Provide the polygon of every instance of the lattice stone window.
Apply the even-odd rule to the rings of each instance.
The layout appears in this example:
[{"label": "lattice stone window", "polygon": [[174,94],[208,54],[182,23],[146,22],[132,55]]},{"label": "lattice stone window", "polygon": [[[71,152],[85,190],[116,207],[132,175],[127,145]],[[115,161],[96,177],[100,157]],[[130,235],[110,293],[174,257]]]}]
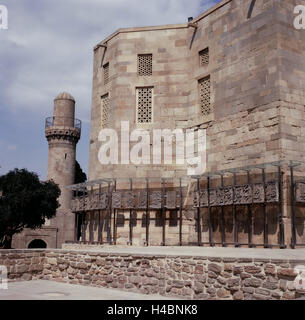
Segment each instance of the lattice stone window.
[{"label": "lattice stone window", "polygon": [[104,128],[108,126],[109,124],[109,94],[107,94],[101,97],[101,127]]},{"label": "lattice stone window", "polygon": [[137,88],[137,95],[136,93],[137,99],[137,122],[140,123],[151,123],[152,121],[153,95],[153,88],[151,87],[145,87],[141,88]]},{"label": "lattice stone window", "polygon": [[210,76],[208,76],[198,81],[200,82],[199,83],[200,101],[200,105],[201,113],[204,117],[205,116],[209,115],[211,112],[211,96],[210,92],[211,92],[210,80]]},{"label": "lattice stone window", "polygon": [[152,74],[152,54],[141,54],[139,55],[138,56],[138,75],[141,76],[151,76]]},{"label": "lattice stone window", "polygon": [[209,48],[207,48],[199,52],[200,64],[200,66],[204,66],[208,64],[209,64]]},{"label": "lattice stone window", "polygon": [[105,86],[109,81],[109,63],[106,63],[103,67],[104,83]]}]

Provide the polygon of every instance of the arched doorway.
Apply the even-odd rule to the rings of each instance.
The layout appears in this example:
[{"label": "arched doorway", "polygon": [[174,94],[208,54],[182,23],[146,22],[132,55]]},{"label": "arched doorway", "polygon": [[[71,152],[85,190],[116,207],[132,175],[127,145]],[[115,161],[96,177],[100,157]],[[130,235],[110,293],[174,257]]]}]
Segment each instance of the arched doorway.
[{"label": "arched doorway", "polygon": [[33,240],[29,243],[28,248],[47,248],[47,246],[46,242],[40,239],[37,239]]}]

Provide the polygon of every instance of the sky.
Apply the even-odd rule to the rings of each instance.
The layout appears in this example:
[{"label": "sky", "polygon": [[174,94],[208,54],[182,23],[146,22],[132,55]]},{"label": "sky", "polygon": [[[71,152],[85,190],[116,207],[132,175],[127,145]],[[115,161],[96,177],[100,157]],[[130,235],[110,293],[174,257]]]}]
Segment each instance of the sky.
[{"label": "sky", "polygon": [[53,100],[61,91],[66,91],[72,94],[76,101],[76,118],[82,120],[82,135],[77,147],[77,158],[84,172],[88,173],[90,124],[90,114],[93,66],[93,47],[102,40],[119,28],[160,25],[164,24],[185,23],[188,17],[195,17],[222,0],[60,0],[0,0],[0,5],[5,5],[8,10],[8,30],[0,29],[0,176],[15,168],[26,168],[37,173],[42,181],[46,178],[47,169],[48,145],[44,135],[44,128],[45,118],[53,115]]}]

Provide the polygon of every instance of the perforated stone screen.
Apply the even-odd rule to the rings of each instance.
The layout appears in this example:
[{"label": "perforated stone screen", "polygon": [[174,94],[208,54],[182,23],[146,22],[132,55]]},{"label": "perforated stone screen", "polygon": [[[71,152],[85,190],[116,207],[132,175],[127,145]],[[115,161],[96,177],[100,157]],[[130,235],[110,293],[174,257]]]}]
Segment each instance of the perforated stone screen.
[{"label": "perforated stone screen", "polygon": [[109,81],[109,63],[108,63],[103,66],[104,82],[105,86]]},{"label": "perforated stone screen", "polygon": [[200,66],[204,66],[208,64],[209,64],[209,48],[207,48],[199,52],[200,64]]},{"label": "perforated stone screen", "polygon": [[138,55],[138,75],[141,76],[151,76],[152,74],[152,54],[140,54],[142,55]]},{"label": "perforated stone screen", "polygon": [[152,121],[152,116],[153,100],[152,102],[153,96],[153,88],[151,87],[145,87],[141,88],[137,88],[137,122],[140,123],[151,123]]},{"label": "perforated stone screen", "polygon": [[101,127],[104,128],[108,126],[109,124],[109,95],[107,94],[101,97]]},{"label": "perforated stone screen", "polygon": [[210,90],[211,92],[210,83],[210,76],[209,76],[199,80],[200,104],[201,112],[202,116],[206,116],[210,114],[211,113]]}]

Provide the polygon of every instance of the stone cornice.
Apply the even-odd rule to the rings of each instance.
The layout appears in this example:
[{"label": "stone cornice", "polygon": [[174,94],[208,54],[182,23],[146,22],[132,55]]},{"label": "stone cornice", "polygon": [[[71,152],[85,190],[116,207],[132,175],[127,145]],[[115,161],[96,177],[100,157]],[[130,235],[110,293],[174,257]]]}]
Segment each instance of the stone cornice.
[{"label": "stone cornice", "polygon": [[67,127],[58,127],[52,126],[54,127],[48,127],[45,131],[45,135],[48,141],[48,142],[59,141],[66,141],[74,143],[78,142],[80,138],[80,130],[75,128]]}]

